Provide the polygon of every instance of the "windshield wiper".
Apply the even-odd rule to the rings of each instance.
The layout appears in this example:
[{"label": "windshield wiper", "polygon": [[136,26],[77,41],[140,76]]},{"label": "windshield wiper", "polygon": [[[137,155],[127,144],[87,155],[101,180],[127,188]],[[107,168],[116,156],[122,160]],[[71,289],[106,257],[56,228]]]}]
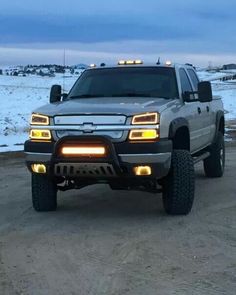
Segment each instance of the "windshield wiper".
[{"label": "windshield wiper", "polygon": [[70,99],[79,98],[91,98],[104,97],[104,95],[100,94],[82,94],[80,95],[70,96],[69,99],[72,98]]},{"label": "windshield wiper", "polygon": [[110,95],[113,97],[151,97],[151,96],[150,94],[140,93],[124,93],[120,94],[116,94]]}]

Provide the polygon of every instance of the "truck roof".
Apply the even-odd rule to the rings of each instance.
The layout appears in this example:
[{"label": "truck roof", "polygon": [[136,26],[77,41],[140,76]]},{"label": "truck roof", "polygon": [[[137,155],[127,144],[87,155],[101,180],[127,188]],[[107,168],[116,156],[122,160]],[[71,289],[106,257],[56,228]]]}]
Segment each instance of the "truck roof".
[{"label": "truck roof", "polygon": [[[169,61],[165,62],[167,63],[149,62],[144,62],[140,60],[138,60],[138,63],[135,63],[135,59],[133,62],[134,62],[133,64],[129,63],[120,64],[119,62],[115,64],[108,64],[102,63],[98,65],[92,63],[88,69],[92,69],[111,68],[123,68],[130,67],[128,68],[139,67],[159,67],[174,68],[178,68],[182,67],[189,68],[193,69],[195,67],[192,65],[187,63],[185,64],[172,63]],[[126,61],[121,61],[124,62],[128,62]],[[130,62],[132,61],[127,61]]]}]

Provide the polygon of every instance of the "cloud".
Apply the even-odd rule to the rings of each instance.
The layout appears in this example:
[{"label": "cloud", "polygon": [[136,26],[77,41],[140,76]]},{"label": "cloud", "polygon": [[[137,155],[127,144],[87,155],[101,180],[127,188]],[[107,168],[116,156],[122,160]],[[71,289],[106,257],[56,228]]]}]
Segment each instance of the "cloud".
[{"label": "cloud", "polygon": [[24,5],[19,1],[8,1],[1,4],[0,21],[0,48],[13,48],[18,51],[17,56],[23,56],[24,49],[20,55],[20,49],[24,47],[38,60],[46,59],[45,51],[52,50],[56,52],[65,48],[77,54],[83,52],[85,56],[90,56],[91,52],[97,53],[107,57],[112,53],[115,57],[119,53],[130,55],[131,54],[143,56],[169,55],[178,56],[193,56],[205,59],[205,57],[218,56],[222,61],[222,56],[235,56],[236,48],[236,34],[234,34],[235,21],[234,12],[236,8],[236,0],[221,1],[223,0],[211,0],[202,2],[198,0],[180,0],[176,1],[166,0],[129,1],[105,0],[88,0],[84,1],[74,0],[61,1],[49,0],[36,1],[24,0]]},{"label": "cloud", "polygon": [[177,28],[170,23],[159,21],[154,24],[127,17],[120,19],[109,16],[105,18],[101,17],[81,16],[75,19],[67,16],[59,19],[54,16],[49,17],[17,16],[0,16],[0,22],[5,25],[0,26],[0,43],[2,44],[6,43],[39,42],[78,42],[89,43],[122,40],[133,40],[140,39],[145,40],[186,39],[199,37],[199,32],[190,27],[184,29],[180,26]]},{"label": "cloud", "polygon": [[2,65],[28,64],[43,63],[52,63],[63,64],[64,47],[66,51],[66,64],[71,65],[83,62],[88,64],[93,63],[99,63],[104,62],[108,64],[113,64],[122,59],[130,59],[135,58],[144,60],[145,63],[151,62],[152,63],[158,60],[159,56],[163,62],[166,60],[171,60],[178,63],[184,63],[188,62],[193,63],[199,66],[207,66],[210,60],[213,65],[220,65],[231,62],[236,59],[236,53],[211,53],[191,51],[188,48],[187,43],[185,48],[177,48],[177,46],[169,46],[168,43],[153,42],[151,41],[147,42],[140,40],[135,40],[133,41],[129,41],[98,43],[76,43],[38,44],[17,44],[13,47],[9,46],[4,48],[0,46],[0,55],[2,59]]}]

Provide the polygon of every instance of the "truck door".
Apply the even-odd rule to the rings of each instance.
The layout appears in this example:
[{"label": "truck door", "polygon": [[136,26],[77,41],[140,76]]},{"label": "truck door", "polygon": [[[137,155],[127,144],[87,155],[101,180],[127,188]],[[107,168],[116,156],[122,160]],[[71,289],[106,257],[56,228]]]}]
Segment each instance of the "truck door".
[{"label": "truck door", "polygon": [[[204,114],[203,114],[201,105],[199,101],[195,101],[191,102],[185,102],[183,106],[183,115],[187,120],[189,124],[190,138],[190,152],[194,152],[201,149],[205,144],[205,139],[203,135],[204,124],[202,119],[203,119]],[[179,74],[182,94],[187,91],[189,92],[193,92],[194,90],[191,82],[189,77],[186,72],[184,68],[180,68],[179,70]],[[193,97],[193,101],[195,99],[194,95]]]},{"label": "truck door", "polygon": [[[212,103],[210,102],[200,103],[199,101],[199,106],[201,111],[202,129],[201,134],[202,132],[202,142],[206,145],[213,141],[212,140],[214,136],[215,132],[215,119],[214,113],[212,107]],[[198,87],[199,80],[194,70],[189,68],[188,70],[187,68],[187,72],[190,78],[190,80],[194,89],[194,91],[197,91]]]}]

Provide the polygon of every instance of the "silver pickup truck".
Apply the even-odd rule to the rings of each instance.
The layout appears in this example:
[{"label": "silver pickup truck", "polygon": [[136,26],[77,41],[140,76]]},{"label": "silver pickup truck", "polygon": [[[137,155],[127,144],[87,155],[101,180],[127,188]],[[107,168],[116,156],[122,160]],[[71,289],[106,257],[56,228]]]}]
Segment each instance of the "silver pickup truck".
[{"label": "silver pickup truck", "polygon": [[107,183],[113,191],[123,189],[148,191],[154,193],[162,192],[164,209],[169,214],[188,214],[192,208],[195,187],[194,164],[200,161],[204,162],[204,170],[207,177],[222,177],[224,170],[225,155],[224,140],[224,116],[223,105],[220,97],[213,97],[210,82],[200,82],[194,68],[190,65],[181,65],[168,63],[162,64],[145,64],[140,60],[122,61],[113,67],[102,64],[98,68],[94,65],[82,73],[68,94],[62,93],[61,85],[53,85],[50,94],[50,103],[37,109],[32,113],[30,127],[30,139],[25,142],[25,150],[27,167],[32,174],[32,198],[33,206],[36,211],[44,211],[57,210],[57,190],[78,189],[92,184]]}]

